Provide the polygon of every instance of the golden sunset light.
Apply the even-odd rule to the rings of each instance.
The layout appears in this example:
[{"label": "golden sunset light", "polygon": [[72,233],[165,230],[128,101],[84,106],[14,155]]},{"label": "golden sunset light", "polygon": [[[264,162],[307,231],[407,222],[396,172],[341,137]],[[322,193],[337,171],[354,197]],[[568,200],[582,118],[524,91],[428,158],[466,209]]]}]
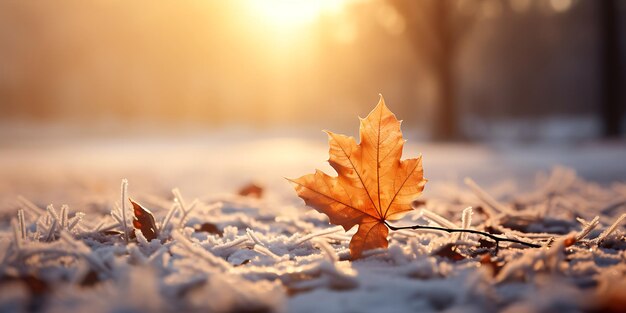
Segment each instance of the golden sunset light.
[{"label": "golden sunset light", "polygon": [[242,6],[247,7],[249,13],[274,28],[279,29],[284,31],[309,25],[318,19],[323,16],[335,16],[341,13],[346,4],[352,0],[319,0],[315,1],[307,0],[242,0]]},{"label": "golden sunset light", "polygon": [[623,312],[626,307],[626,21],[626,0],[53,0],[0,0],[0,312],[153,312],[262,313],[505,312]]}]

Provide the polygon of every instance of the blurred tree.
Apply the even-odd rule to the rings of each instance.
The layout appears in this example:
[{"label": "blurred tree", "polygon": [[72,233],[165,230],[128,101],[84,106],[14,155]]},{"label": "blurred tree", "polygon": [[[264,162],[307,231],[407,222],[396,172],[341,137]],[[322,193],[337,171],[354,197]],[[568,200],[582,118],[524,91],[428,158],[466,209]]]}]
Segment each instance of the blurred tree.
[{"label": "blurred tree", "polygon": [[406,34],[411,42],[417,57],[422,60],[434,76],[437,83],[436,118],[433,131],[434,138],[440,140],[454,140],[461,139],[461,134],[459,130],[459,114],[456,96],[457,88],[457,83],[455,75],[455,61],[466,36],[476,19],[472,10],[462,10],[463,6],[467,7],[480,5],[480,2],[466,3],[456,0],[388,0],[403,17],[406,23]]},{"label": "blurred tree", "polygon": [[621,133],[620,126],[623,112],[621,112],[622,104],[620,97],[620,86],[622,86],[620,74],[620,64],[619,26],[618,22],[619,14],[619,9],[616,0],[605,0],[603,1],[598,1],[600,15],[599,19],[601,31],[602,51],[601,55],[602,59],[602,105],[603,135],[606,137],[618,137]]}]

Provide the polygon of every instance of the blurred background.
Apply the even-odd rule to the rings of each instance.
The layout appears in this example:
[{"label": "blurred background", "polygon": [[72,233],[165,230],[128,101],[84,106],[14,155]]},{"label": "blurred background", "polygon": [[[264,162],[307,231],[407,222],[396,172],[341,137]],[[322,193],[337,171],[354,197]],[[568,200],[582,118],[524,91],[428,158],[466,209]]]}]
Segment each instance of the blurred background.
[{"label": "blurred background", "polygon": [[405,158],[423,153],[426,178],[431,179],[424,196],[430,197],[437,182],[459,182],[467,175],[483,185],[506,180],[529,183],[538,171],[548,171],[557,164],[573,168],[583,177],[605,183],[626,179],[626,94],[626,0],[364,0],[94,1],[72,0],[44,1],[0,0],[0,213],[4,207],[13,217],[16,195],[22,194],[43,207],[50,202],[103,208],[118,198],[120,178],[130,178],[131,193],[142,191],[168,198],[174,186],[194,196],[233,191],[253,179],[296,204],[302,205],[282,177],[296,177],[320,168],[332,173],[327,164],[327,141],[322,129],[358,136],[358,116],[365,117],[383,94],[391,110],[403,121],[403,131],[407,142]]},{"label": "blurred background", "polygon": [[83,132],[104,133],[151,128],[162,130],[243,128],[257,130],[293,128],[346,131],[355,129],[354,115],[366,116],[382,92],[391,108],[417,138],[444,140],[574,140],[625,136],[626,0],[317,0],[158,1],[23,1],[1,0],[0,5],[0,121],[5,127],[3,138],[42,124],[75,126]]}]

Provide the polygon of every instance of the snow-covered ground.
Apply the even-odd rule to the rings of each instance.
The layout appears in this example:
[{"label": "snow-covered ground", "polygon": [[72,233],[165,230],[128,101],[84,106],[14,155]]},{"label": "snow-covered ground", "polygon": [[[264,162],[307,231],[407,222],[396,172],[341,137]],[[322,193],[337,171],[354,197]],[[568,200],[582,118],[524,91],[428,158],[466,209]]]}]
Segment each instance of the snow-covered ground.
[{"label": "snow-covered ground", "polygon": [[[328,223],[326,217],[305,207],[283,177],[297,177],[319,168],[329,173],[326,138],[323,133],[250,134],[242,131],[178,137],[164,136],[116,136],[107,138],[83,136],[0,136],[0,312],[21,310],[110,312],[171,311],[248,312],[396,312],[419,311],[474,312],[548,312],[607,311],[620,312],[626,304],[626,244],[624,238],[625,220],[612,226],[626,210],[626,145],[622,142],[561,145],[533,145],[497,146],[458,144],[444,145],[409,141],[404,157],[423,154],[425,175],[430,180],[415,210],[400,224],[453,224],[460,228],[463,209],[473,207],[470,227],[542,244],[545,248],[533,249],[503,243],[496,257],[489,258],[489,243],[476,235],[460,236],[434,232],[391,231],[389,251],[373,251],[364,259],[350,262],[347,247],[351,234]],[[123,177],[129,180],[128,195],[153,211],[160,228],[159,238],[148,243],[139,232],[127,245],[120,234],[120,183]],[[265,187],[262,199],[239,196],[235,191],[252,181]],[[132,211],[125,213],[130,228]]]}]

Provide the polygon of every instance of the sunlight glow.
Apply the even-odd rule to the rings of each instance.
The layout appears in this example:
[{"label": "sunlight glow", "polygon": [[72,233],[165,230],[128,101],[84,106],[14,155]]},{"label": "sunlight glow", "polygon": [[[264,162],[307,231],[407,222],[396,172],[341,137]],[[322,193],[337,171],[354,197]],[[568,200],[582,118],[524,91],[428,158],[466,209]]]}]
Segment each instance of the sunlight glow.
[{"label": "sunlight glow", "polygon": [[347,0],[247,0],[248,5],[255,15],[257,15],[271,25],[278,28],[288,28],[305,25],[314,21],[321,16],[326,14],[331,15],[339,13],[344,6]]},{"label": "sunlight glow", "polygon": [[572,5],[572,0],[551,0],[550,3],[554,11],[559,12],[564,12],[568,10]]}]

